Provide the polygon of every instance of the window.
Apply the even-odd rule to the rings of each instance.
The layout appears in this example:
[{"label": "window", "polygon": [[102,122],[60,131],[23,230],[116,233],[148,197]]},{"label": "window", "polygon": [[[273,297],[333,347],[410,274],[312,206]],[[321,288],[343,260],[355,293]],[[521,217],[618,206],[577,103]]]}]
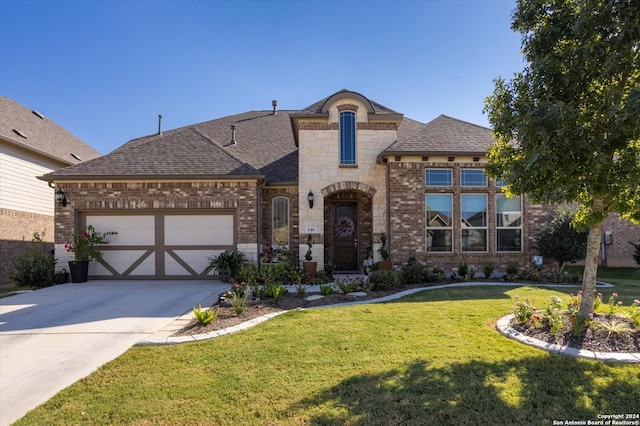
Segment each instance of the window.
[{"label": "window", "polygon": [[273,227],[272,244],[276,247],[285,250],[289,250],[289,200],[283,197],[279,197],[272,200]]},{"label": "window", "polygon": [[505,194],[496,194],[496,217],[497,239],[497,252],[520,252],[522,249],[522,206],[521,197],[508,198]]},{"label": "window", "polygon": [[340,165],[356,165],[356,116],[355,112],[349,111],[344,111],[340,113],[339,123],[340,133]]},{"label": "window", "polygon": [[487,196],[483,194],[481,195],[463,194],[461,198],[462,246],[462,252],[487,252]]},{"label": "window", "polygon": [[426,230],[427,252],[452,252],[453,219],[452,208],[452,194],[427,194],[425,198],[426,208]]},{"label": "window", "polygon": [[461,169],[461,186],[466,187],[472,186],[479,187],[487,187],[487,178],[482,169]]},{"label": "window", "polygon": [[452,186],[452,169],[426,169],[426,174],[425,178],[426,186]]},{"label": "window", "polygon": [[502,179],[497,179],[495,182],[496,187],[500,188],[503,187],[507,186],[506,181]]}]

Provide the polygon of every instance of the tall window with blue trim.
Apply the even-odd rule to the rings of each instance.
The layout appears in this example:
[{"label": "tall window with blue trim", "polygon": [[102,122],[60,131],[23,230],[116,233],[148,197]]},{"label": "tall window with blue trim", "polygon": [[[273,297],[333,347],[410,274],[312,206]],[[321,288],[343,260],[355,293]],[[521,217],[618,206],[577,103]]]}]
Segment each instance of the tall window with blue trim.
[{"label": "tall window with blue trim", "polygon": [[355,112],[349,111],[344,111],[340,113],[339,123],[340,133],[340,165],[356,165],[356,116]]}]

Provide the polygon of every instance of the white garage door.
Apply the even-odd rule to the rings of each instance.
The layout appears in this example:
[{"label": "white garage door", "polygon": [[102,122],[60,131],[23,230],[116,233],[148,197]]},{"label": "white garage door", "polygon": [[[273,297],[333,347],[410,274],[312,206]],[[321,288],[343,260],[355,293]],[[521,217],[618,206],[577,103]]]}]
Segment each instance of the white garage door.
[{"label": "white garage door", "polygon": [[124,214],[84,213],[83,218],[86,225],[93,225],[98,232],[114,231],[119,234],[108,237],[109,244],[101,248],[104,253],[100,261],[90,263],[89,276],[94,278],[137,279],[202,279],[212,275],[214,271],[208,269],[209,258],[227,250],[235,250],[234,217],[233,212],[199,212],[174,214],[169,212],[153,213]]}]

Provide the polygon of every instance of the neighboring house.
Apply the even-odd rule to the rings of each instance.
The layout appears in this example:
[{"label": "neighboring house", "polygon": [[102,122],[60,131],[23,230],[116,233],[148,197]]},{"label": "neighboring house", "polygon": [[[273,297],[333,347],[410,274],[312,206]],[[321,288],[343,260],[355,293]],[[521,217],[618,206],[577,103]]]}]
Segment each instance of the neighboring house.
[{"label": "neighboring house", "polygon": [[357,93],[344,89],[299,111],[278,111],[274,100],[271,110],[247,112],[132,140],[108,155],[42,176],[66,193],[67,207],[56,205],[56,254],[60,259],[74,232],[91,223],[100,232],[115,231],[101,261],[91,263],[91,277],[140,279],[203,278],[211,274],[207,268],[208,258],[224,250],[238,249],[255,261],[264,249],[279,247],[301,261],[307,249],[307,237],[311,234],[313,259],[320,266],[330,262],[343,271],[360,270],[367,252],[373,252],[379,261],[380,235],[386,233],[392,262],[398,267],[412,256],[428,264],[452,269],[464,261],[479,270],[489,262],[504,269],[509,262],[528,266],[534,254],[531,245],[538,231],[548,223],[552,207],[532,204],[527,197],[505,198],[498,183],[486,178],[483,172],[487,149],[493,141],[492,130],[444,116],[425,124],[412,120]]},{"label": "neighboring house", "polygon": [[35,177],[72,165],[95,158],[102,155],[37,111],[29,109],[5,97],[0,97],[0,260],[0,284],[9,284],[4,277],[3,266],[10,255],[26,247],[33,237],[34,232],[45,233],[45,240],[53,244],[54,232],[54,188]]}]

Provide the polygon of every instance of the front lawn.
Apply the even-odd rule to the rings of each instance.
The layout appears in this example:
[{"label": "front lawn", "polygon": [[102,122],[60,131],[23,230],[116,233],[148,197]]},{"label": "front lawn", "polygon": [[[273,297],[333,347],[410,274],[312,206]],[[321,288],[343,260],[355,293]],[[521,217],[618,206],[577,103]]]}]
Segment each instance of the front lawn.
[{"label": "front lawn", "polygon": [[[245,331],[212,340],[168,347],[134,347],[90,376],[69,387],[15,424],[19,425],[114,424],[146,425],[151,424],[291,425],[304,424],[325,425],[528,424],[553,424],[554,420],[598,420],[598,414],[637,413],[640,406],[640,370],[638,365],[615,365],[554,355],[509,340],[494,330],[496,319],[511,312],[515,294],[546,303],[553,294],[564,298],[579,288],[548,289],[515,284],[509,287],[463,287],[424,291],[391,303],[289,312]],[[616,288],[623,301],[640,298],[640,286],[628,282]]]}]

